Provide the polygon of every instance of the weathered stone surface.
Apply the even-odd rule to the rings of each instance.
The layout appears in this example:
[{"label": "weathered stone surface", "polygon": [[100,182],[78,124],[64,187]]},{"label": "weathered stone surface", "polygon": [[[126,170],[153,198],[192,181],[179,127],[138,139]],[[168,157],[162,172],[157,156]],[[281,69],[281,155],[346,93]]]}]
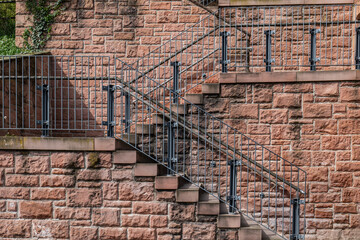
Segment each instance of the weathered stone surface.
[{"label": "weathered stone surface", "polygon": [[304,117],[307,118],[330,118],[332,115],[332,108],[331,104],[314,104],[304,103],[303,106]]},{"label": "weathered stone surface", "polygon": [[122,219],[121,217],[122,222],[122,226],[125,227],[149,227],[149,219],[150,219],[149,215],[122,215]]},{"label": "weathered stone surface", "polygon": [[172,204],[171,203],[169,212],[170,216],[170,220],[175,221],[194,221],[195,219],[195,206],[193,205],[186,205],[176,204]]},{"label": "weathered stone surface", "polygon": [[156,238],[155,233],[155,229],[149,228],[128,228],[128,239],[137,240],[147,239],[151,240],[155,240]]},{"label": "weathered stone surface", "polygon": [[31,218],[40,219],[51,218],[52,216],[52,206],[50,202],[41,202],[27,201],[24,201],[20,202],[20,216],[23,218]]},{"label": "weathered stone surface", "polygon": [[126,228],[120,228],[116,227],[118,228],[100,228],[99,231],[99,235],[100,239],[107,240],[126,240],[127,238],[127,233]]},{"label": "weathered stone surface", "polygon": [[90,219],[90,208],[55,208],[54,215],[55,218],[59,219],[63,219],[63,220],[67,219],[86,220]]},{"label": "weathered stone surface", "polygon": [[27,238],[31,237],[31,221],[29,220],[8,220],[2,219],[0,222],[0,236],[4,238]]},{"label": "weathered stone surface", "polygon": [[70,238],[73,239],[80,239],[97,240],[98,238],[97,230],[96,228],[84,227],[71,227],[70,232]]},{"label": "weathered stone surface", "polygon": [[37,239],[41,238],[45,238],[49,239],[53,238],[68,239],[69,237],[69,226],[68,221],[62,221],[42,220],[33,220],[32,223],[32,236]]},{"label": "weathered stone surface", "polygon": [[256,104],[232,104],[230,108],[230,117],[233,118],[252,119],[257,119],[259,115],[258,105]]},{"label": "weathered stone surface", "polygon": [[351,141],[351,137],[343,136],[323,136],[322,141],[322,147],[325,151],[325,149],[330,150],[343,150],[350,149],[351,145],[350,146]]},{"label": "weathered stone surface", "polygon": [[93,221],[95,225],[102,226],[110,227],[115,226],[120,226],[120,214],[119,210],[115,209],[94,209],[93,212]]},{"label": "weathered stone surface", "polygon": [[142,214],[146,214],[163,215],[167,214],[167,205],[166,203],[146,202],[134,202],[133,205],[133,209],[134,213]]},{"label": "weathered stone surface", "polygon": [[101,190],[95,189],[85,188],[81,188],[79,189],[70,189],[67,194],[67,202],[68,206],[75,207],[96,207],[101,206],[102,201],[101,194]]},{"label": "weathered stone surface", "polygon": [[122,200],[145,201],[152,200],[154,199],[154,192],[153,183],[149,183],[143,182],[144,183],[138,182],[122,182],[120,183],[119,184],[119,199]]},{"label": "weathered stone surface", "polygon": [[65,199],[65,193],[66,193],[65,189],[57,189],[40,188],[36,189],[31,189],[31,198],[34,200],[58,200]]},{"label": "weathered stone surface", "polygon": [[58,153],[55,153],[51,154],[51,166],[54,168],[83,168],[84,166],[84,158],[82,153],[71,153],[62,152]]},{"label": "weathered stone surface", "polygon": [[284,124],[288,122],[288,110],[284,109],[273,109],[271,110],[260,110],[260,121],[261,123],[280,124]]},{"label": "weathered stone surface", "polygon": [[199,223],[185,223],[183,229],[183,239],[201,239],[205,240],[206,239],[210,240],[212,239],[216,239],[216,229],[215,225],[211,224]]},{"label": "weathered stone surface", "polygon": [[301,106],[301,95],[297,94],[274,94],[274,98],[273,101],[274,107],[279,108],[289,108],[294,107],[296,108]]},{"label": "weathered stone surface", "polygon": [[45,174],[49,173],[49,157],[47,156],[40,156],[23,155],[19,156],[16,156],[15,172],[17,173],[38,174]]},{"label": "weathered stone surface", "polygon": [[324,97],[333,96],[338,96],[339,94],[339,84],[337,83],[318,83],[320,84],[315,84],[315,94],[318,96]]},{"label": "weathered stone surface", "polygon": [[14,158],[12,153],[4,152],[0,152],[0,167],[13,167],[14,163]]}]

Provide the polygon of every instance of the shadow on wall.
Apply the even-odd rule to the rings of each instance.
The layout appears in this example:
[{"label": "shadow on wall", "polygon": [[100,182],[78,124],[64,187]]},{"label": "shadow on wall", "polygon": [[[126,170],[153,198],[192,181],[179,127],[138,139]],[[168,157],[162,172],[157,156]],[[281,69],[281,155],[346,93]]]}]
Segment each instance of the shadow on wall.
[{"label": "shadow on wall", "polygon": [[[107,127],[102,124],[107,120],[107,90],[102,87],[107,86],[115,79],[110,80],[110,67],[111,61],[109,57],[77,56],[43,56],[20,56],[1,59],[0,106],[0,130],[2,135],[40,136],[43,130],[49,130],[49,135],[67,137],[71,136],[94,137],[104,136]],[[119,101],[120,94],[115,93]]]}]

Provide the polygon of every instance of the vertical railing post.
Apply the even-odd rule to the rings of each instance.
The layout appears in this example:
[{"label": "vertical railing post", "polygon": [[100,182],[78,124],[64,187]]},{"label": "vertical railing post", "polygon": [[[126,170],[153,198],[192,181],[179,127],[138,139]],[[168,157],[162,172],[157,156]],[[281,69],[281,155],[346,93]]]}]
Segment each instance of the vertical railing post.
[{"label": "vertical railing post", "polygon": [[114,98],[115,86],[113,85],[109,85],[107,86],[103,86],[103,90],[106,91],[107,91],[107,121],[105,121],[104,120],[103,125],[107,125],[107,136],[110,137],[114,137],[114,128],[115,124],[114,119]]},{"label": "vertical railing post", "polygon": [[228,67],[227,67],[230,61],[228,59],[228,37],[230,34],[229,32],[225,31],[224,31],[220,33],[220,35],[222,38],[222,49],[221,47],[222,53],[222,57],[220,62],[222,66],[222,71],[223,73],[227,73],[228,71]]},{"label": "vertical railing post", "polygon": [[231,160],[227,163],[230,167],[230,183],[228,200],[229,202],[229,211],[230,213],[234,213],[236,210],[236,203],[238,199],[237,196],[236,192],[237,186],[237,166],[241,165],[241,162],[236,160]]},{"label": "vertical railing post", "polygon": [[174,165],[177,161],[177,159],[175,157],[175,140],[174,127],[176,127],[176,123],[169,121],[167,124],[168,137],[167,150],[168,157],[167,160],[168,168],[169,168],[167,173],[169,174],[167,175],[173,175],[174,173],[175,168]]},{"label": "vertical railing post", "polygon": [[179,89],[179,68],[181,64],[180,62],[176,61],[175,62],[171,62],[171,66],[173,66],[173,93],[174,91],[173,98],[173,103],[177,103],[178,102],[178,98],[177,96]]},{"label": "vertical railing post", "polygon": [[272,45],[271,36],[276,32],[273,30],[267,30],[263,33],[266,35],[266,59],[265,57],[264,61],[266,64],[266,70],[267,72],[271,72],[271,64],[276,61],[274,60],[276,59],[272,59]]},{"label": "vertical railing post", "polygon": [[293,207],[292,218],[292,234],[290,235],[290,239],[292,240],[296,240],[303,239],[303,235],[300,235],[300,204],[303,204],[303,201],[297,198],[291,200],[291,203]]},{"label": "vertical railing post", "polygon": [[356,52],[355,56],[356,68],[357,69],[359,70],[360,68],[360,27],[359,27],[357,28],[356,29]]},{"label": "vertical railing post", "polygon": [[317,58],[316,55],[316,34],[319,33],[320,33],[320,29],[312,29],[310,30],[311,38],[311,42],[310,51],[311,49],[310,56],[310,60],[309,58],[310,64],[310,70],[312,71],[316,71],[316,62],[320,61],[320,58]]},{"label": "vertical railing post", "polygon": [[41,121],[38,122],[38,124],[41,124],[42,132],[42,137],[48,137],[49,135],[49,106],[50,108],[49,101],[49,86],[46,84],[42,84],[44,85],[39,85],[38,84],[37,89],[42,91],[42,101],[41,105],[42,111],[42,117]]},{"label": "vertical railing post", "polygon": [[123,95],[125,98],[125,118],[123,122],[124,122],[125,126],[125,130],[127,134],[130,134],[130,97],[129,93],[128,93],[124,91],[123,90]]}]

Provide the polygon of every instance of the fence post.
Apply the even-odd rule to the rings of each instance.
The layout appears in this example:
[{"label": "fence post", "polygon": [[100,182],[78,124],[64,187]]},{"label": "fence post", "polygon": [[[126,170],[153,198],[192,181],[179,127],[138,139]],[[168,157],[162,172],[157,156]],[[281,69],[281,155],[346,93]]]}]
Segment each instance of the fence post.
[{"label": "fence post", "polygon": [[302,204],[305,202],[302,200],[300,200],[297,198],[291,200],[291,204],[293,205],[293,216],[292,225],[292,234],[290,235],[290,239],[292,240],[296,240],[303,239],[303,235],[300,235],[300,204]]},{"label": "fence post", "polygon": [[124,91],[123,90],[123,94],[125,98],[125,120],[124,120],[126,132],[129,134],[130,134],[130,97],[129,93],[128,93]]},{"label": "fence post", "polygon": [[355,57],[356,65],[356,69],[360,70],[360,27],[356,28],[356,52]]},{"label": "fence post", "polygon": [[310,70],[312,71],[316,71],[316,62],[320,61],[320,58],[316,58],[316,34],[319,33],[320,33],[320,29],[312,29],[310,30],[311,38],[311,46],[310,60],[309,58],[310,64]]},{"label": "fence post", "polygon": [[237,184],[237,166],[239,165],[238,161],[234,160],[230,160],[228,163],[229,166],[230,164],[230,184],[228,200],[229,200],[229,211],[230,213],[234,213],[236,210],[236,204],[237,198],[236,194]]},{"label": "fence post", "polygon": [[177,160],[175,157],[175,142],[174,127],[178,126],[177,125],[176,123],[172,123],[170,120],[167,124],[168,135],[167,152],[168,156],[167,160],[168,168],[169,168],[167,172],[169,176],[170,175],[173,175],[175,170],[174,165],[177,161]]},{"label": "fence post", "polygon": [[229,32],[225,31],[224,31],[220,33],[220,35],[222,38],[222,58],[220,62],[222,65],[222,71],[223,73],[227,73],[228,71],[227,65],[231,62],[228,59],[228,37],[230,34]]},{"label": "fence post", "polygon": [[173,93],[174,91],[173,98],[173,103],[177,103],[178,102],[178,98],[177,96],[179,89],[179,67],[181,64],[180,62],[176,61],[175,62],[171,62],[171,66],[173,66]]},{"label": "fence post", "polygon": [[266,59],[265,57],[264,61],[266,64],[266,70],[267,72],[271,72],[271,66],[272,62],[275,62],[275,59],[272,59],[272,54],[271,35],[272,35],[276,32],[273,30],[267,30],[263,33],[266,35]]},{"label": "fence post", "polygon": [[41,121],[38,121],[38,124],[41,124],[42,130],[42,137],[48,137],[49,135],[49,86],[46,84],[42,85],[37,85],[37,89],[42,91],[42,105],[41,103],[42,111],[42,117]]},{"label": "fence post", "polygon": [[107,121],[105,121],[104,120],[103,125],[107,125],[107,136],[110,137],[114,137],[114,124],[115,126],[114,117],[114,93],[115,89],[114,85],[109,85],[107,86],[103,86],[103,90],[106,91],[107,91]]}]

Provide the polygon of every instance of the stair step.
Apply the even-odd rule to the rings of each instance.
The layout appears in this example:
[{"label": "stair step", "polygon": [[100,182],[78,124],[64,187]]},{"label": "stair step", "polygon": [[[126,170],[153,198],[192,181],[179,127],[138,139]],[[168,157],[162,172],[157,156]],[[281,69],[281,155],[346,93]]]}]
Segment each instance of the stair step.
[{"label": "stair step", "polygon": [[151,123],[155,125],[160,125],[164,124],[164,120],[163,115],[158,113],[154,113],[153,115],[152,113]]},{"label": "stair step", "polygon": [[146,163],[153,163],[153,161],[152,159],[137,151],[133,150],[121,150],[113,153],[113,163],[116,164],[127,164]]},{"label": "stair step", "polygon": [[177,176],[157,176],[155,179],[155,189],[160,190],[176,190],[180,188],[183,184],[183,181],[181,177]]},{"label": "stair step", "polygon": [[220,214],[218,218],[218,227],[221,228],[226,228],[224,229],[233,228],[240,228],[241,226],[241,215],[239,214]]},{"label": "stair step", "polygon": [[203,84],[202,85],[202,93],[205,94],[220,94],[220,84],[216,83],[205,83]]},{"label": "stair step", "polygon": [[248,227],[241,227],[238,233],[239,240],[261,240],[262,238],[262,229],[258,226],[252,226]]},{"label": "stair step", "polygon": [[118,134],[117,137],[121,138],[121,140],[117,140],[116,143],[116,149],[119,150],[131,150],[134,148],[130,146],[129,145],[129,144],[134,145],[137,143],[138,143],[138,137],[134,134]]},{"label": "stair step", "polygon": [[187,104],[172,104],[171,106],[171,110],[176,113],[182,115],[187,114],[188,110]]},{"label": "stair step", "polygon": [[150,135],[154,134],[155,130],[154,129],[154,125],[152,124],[137,124],[135,128],[135,133],[138,134],[148,134],[146,135],[150,134]]},{"label": "stair step", "polygon": [[186,184],[180,188],[176,191],[176,200],[177,202],[188,203],[195,203],[199,201],[199,196],[200,192],[199,188],[192,184]]},{"label": "stair step", "polygon": [[204,201],[198,202],[198,214],[201,215],[219,215],[220,211],[220,204],[218,200],[210,200],[208,201]]},{"label": "stair step", "polygon": [[186,94],[185,97],[186,100],[193,104],[197,104],[199,105],[204,103],[203,96],[203,94]]},{"label": "stair step", "polygon": [[166,169],[163,165],[155,163],[137,163],[134,168],[134,176],[137,177],[157,177],[155,176],[166,174]]}]

